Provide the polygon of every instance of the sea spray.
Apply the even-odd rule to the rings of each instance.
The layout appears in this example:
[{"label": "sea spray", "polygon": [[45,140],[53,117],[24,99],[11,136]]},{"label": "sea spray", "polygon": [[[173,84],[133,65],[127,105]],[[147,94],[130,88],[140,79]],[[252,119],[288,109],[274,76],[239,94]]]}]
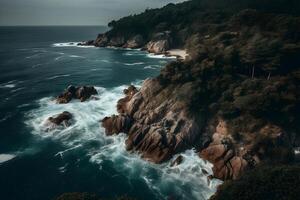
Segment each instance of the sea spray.
[{"label": "sea spray", "polygon": [[[54,156],[64,157],[66,153],[80,149],[84,149],[91,162],[99,165],[99,170],[101,170],[102,166],[106,161],[110,161],[114,170],[126,176],[129,181],[138,180],[144,182],[157,198],[161,199],[173,196],[182,199],[208,199],[215,191],[216,185],[220,183],[214,179],[209,183],[207,179],[207,174],[202,173],[205,171],[209,174],[212,174],[211,168],[211,164],[203,161],[193,149],[182,153],[183,161],[180,165],[171,167],[172,160],[163,164],[154,164],[142,159],[139,154],[126,151],[125,143],[126,137],[125,133],[114,136],[106,136],[103,129],[100,125],[99,120],[106,116],[118,113],[115,106],[118,100],[123,96],[122,92],[127,86],[121,86],[109,89],[97,87],[98,94],[98,100],[90,100],[86,102],[72,101],[68,104],[56,104],[53,98],[44,98],[38,101],[39,107],[28,113],[26,124],[33,128],[33,133],[43,138],[50,138],[59,142],[66,146],[65,150],[56,153]],[[74,123],[65,129],[56,129],[49,131],[45,131],[45,123],[48,118],[64,111],[68,111],[74,115]],[[88,144],[92,141],[98,141],[98,148],[92,147]],[[62,167],[59,172],[64,173],[68,168]],[[140,86],[140,81],[133,83]]]}]

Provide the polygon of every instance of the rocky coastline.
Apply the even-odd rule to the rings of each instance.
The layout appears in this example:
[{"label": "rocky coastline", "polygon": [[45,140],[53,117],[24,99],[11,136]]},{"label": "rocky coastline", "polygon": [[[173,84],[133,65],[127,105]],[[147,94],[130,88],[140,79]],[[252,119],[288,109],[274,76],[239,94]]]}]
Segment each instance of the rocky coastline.
[{"label": "rocky coastline", "polygon": [[[190,148],[196,148],[199,152],[199,156],[213,164],[214,177],[223,180],[238,179],[246,171],[254,168],[262,163],[269,162],[287,163],[294,159],[293,148],[299,146],[299,136],[291,136],[291,132],[297,131],[298,127],[295,123],[294,130],[287,130],[280,122],[273,119],[285,115],[289,115],[289,124],[293,124],[299,119],[295,111],[299,108],[299,93],[298,58],[292,56],[300,51],[298,39],[292,41],[279,31],[278,35],[270,36],[268,30],[256,30],[262,25],[252,24],[247,19],[261,18],[265,20],[270,20],[273,26],[278,26],[278,16],[264,14],[254,10],[244,10],[228,19],[226,27],[217,32],[198,36],[196,43],[198,54],[189,60],[172,62],[163,69],[158,77],[145,80],[140,90],[131,85],[124,93],[125,97],[119,100],[117,107],[119,115],[104,118],[101,123],[108,135],[123,133],[129,134],[126,143],[127,150],[139,152],[146,159],[156,163],[160,163],[170,159],[174,155]],[[94,44],[98,46],[112,45],[125,48],[132,47],[140,48],[145,44],[132,39],[127,41],[122,37],[110,39],[104,34],[100,34]],[[165,52],[172,39],[169,38],[170,32],[155,34],[154,39],[147,43],[147,50],[154,53]],[[281,59],[287,55],[289,64],[283,63],[273,63]],[[279,47],[278,51],[273,51],[275,41]],[[244,66],[249,72],[241,71]],[[143,41],[137,35],[138,41]],[[285,109],[291,109],[288,114]],[[281,15],[280,21],[284,21]],[[299,20],[296,16],[293,20]],[[248,31],[237,31],[246,29]],[[275,116],[270,116],[271,112]]]},{"label": "rocky coastline", "polygon": [[[220,18],[223,12],[202,13],[206,18],[198,24],[198,32],[188,35],[180,45],[174,39],[180,37],[170,30],[154,32],[147,38],[141,34],[135,32],[128,34],[115,28],[103,34],[99,34],[96,39],[79,45],[93,45],[99,47],[141,48],[155,54],[166,54],[171,48],[187,49],[190,57],[184,60],[178,60],[167,65],[162,69],[159,76],[145,80],[140,89],[132,85],[124,90],[124,97],[119,100],[116,106],[118,115],[108,116],[101,120],[101,124],[105,129],[107,135],[123,133],[127,134],[126,147],[128,151],[137,152],[145,159],[155,163],[161,163],[170,159],[176,154],[192,148],[196,149],[200,157],[213,164],[213,178],[224,180],[240,180],[243,175],[262,166],[293,165],[299,165],[299,160],[294,150],[300,146],[299,124],[300,103],[299,105],[300,89],[300,17],[291,15],[266,13],[253,9],[246,9]],[[220,199],[217,194],[213,199]],[[179,158],[177,164],[183,161]]]}]

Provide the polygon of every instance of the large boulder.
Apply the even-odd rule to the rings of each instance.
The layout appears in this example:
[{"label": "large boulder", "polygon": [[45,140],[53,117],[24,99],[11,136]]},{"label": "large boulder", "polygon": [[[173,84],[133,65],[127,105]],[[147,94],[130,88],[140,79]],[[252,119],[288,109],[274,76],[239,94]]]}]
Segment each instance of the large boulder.
[{"label": "large boulder", "polygon": [[71,101],[73,98],[78,99],[82,102],[86,101],[88,99],[93,95],[94,95],[98,94],[97,90],[92,86],[83,86],[77,87],[70,85],[65,91],[56,98],[56,102],[59,104],[65,104]]},{"label": "large boulder", "polygon": [[46,129],[44,130],[49,131],[50,131],[57,128],[66,128],[70,126],[72,122],[73,116],[70,112],[65,111],[61,113],[48,118],[46,121],[45,125]]},{"label": "large boulder", "polygon": [[159,40],[157,41],[151,41],[147,43],[147,51],[151,53],[158,54],[166,53],[167,49],[168,51],[170,46],[168,40]]},{"label": "large boulder", "polygon": [[170,35],[171,33],[170,31],[166,31],[164,32],[160,32],[153,34],[152,39],[147,43],[146,48],[148,52],[156,54],[163,54],[167,52],[170,48],[172,43],[172,39]]},{"label": "large boulder", "polygon": [[79,98],[81,102],[83,102],[90,98],[93,94],[94,95],[98,94],[96,89],[94,87],[90,86],[81,86],[76,89],[76,97],[78,100]]}]

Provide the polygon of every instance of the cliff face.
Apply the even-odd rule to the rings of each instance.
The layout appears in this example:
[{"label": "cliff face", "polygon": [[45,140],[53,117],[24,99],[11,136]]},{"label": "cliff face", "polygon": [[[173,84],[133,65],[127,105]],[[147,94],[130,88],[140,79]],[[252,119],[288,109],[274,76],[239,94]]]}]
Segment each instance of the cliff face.
[{"label": "cliff face", "polygon": [[[140,90],[132,86],[124,91],[125,97],[119,100],[117,107],[119,115],[106,118],[102,120],[102,125],[106,128],[107,134],[116,134],[124,131],[128,136],[126,143],[127,149],[140,152],[143,157],[157,163],[168,160],[175,154],[191,148],[196,148],[199,152],[199,156],[213,163],[214,176],[223,180],[232,179],[237,179],[247,170],[266,162],[277,163],[287,163],[292,161],[294,157],[293,148],[300,145],[299,129],[300,109],[299,100],[300,56],[300,18],[296,16],[265,13],[248,9],[216,21],[216,12],[205,17],[215,16],[211,19],[198,25],[198,32],[189,36],[185,41],[185,45],[191,56],[190,60],[173,62],[164,67],[158,77],[145,80]],[[130,43],[125,39],[107,39],[107,33],[98,37],[112,45],[121,46]],[[164,33],[157,34],[155,41],[172,40]]]}]

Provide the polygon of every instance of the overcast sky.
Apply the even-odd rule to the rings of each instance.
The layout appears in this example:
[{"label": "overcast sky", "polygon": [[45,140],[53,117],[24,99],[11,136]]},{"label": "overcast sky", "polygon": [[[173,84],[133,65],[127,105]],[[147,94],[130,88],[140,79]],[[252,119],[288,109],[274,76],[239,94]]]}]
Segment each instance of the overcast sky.
[{"label": "overcast sky", "polygon": [[123,16],[136,13],[143,11],[147,8],[153,8],[160,7],[170,2],[177,3],[185,0],[0,0],[0,25],[105,25],[113,19],[117,19]]}]

